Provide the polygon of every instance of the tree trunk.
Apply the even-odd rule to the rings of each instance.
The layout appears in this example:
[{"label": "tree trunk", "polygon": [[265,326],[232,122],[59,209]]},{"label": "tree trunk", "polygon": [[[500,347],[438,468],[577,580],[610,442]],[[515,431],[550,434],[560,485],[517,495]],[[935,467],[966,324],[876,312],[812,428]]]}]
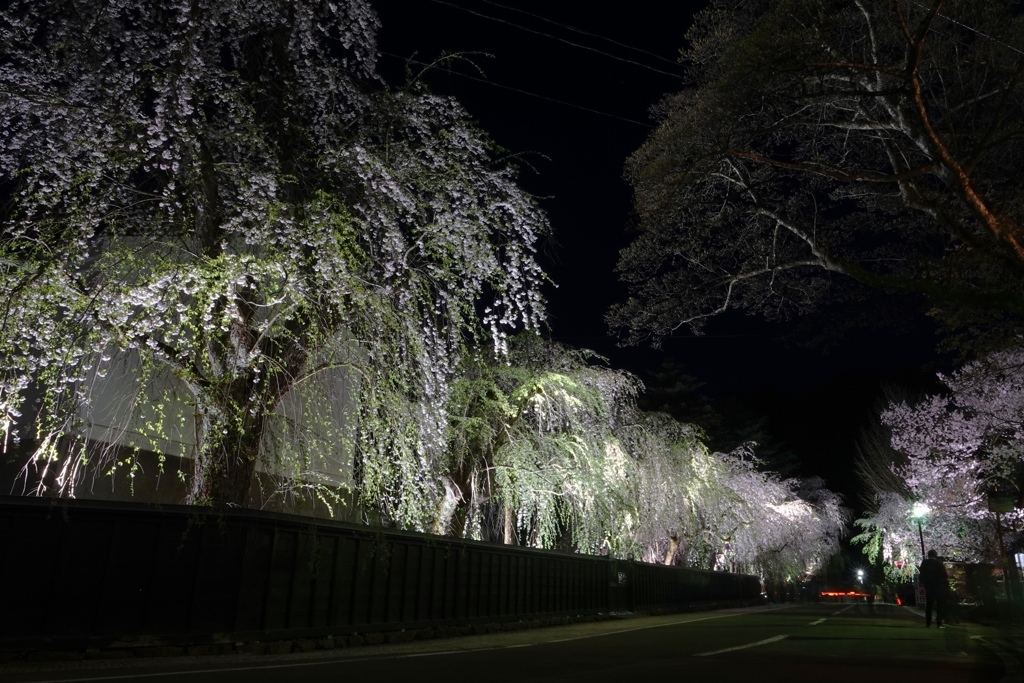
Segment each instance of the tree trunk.
[{"label": "tree trunk", "polygon": [[466,527],[472,503],[472,472],[467,463],[463,463],[457,471],[453,473],[452,480],[460,494],[461,498],[457,503],[452,518],[452,535],[458,538],[464,538],[466,534]]},{"label": "tree trunk", "polygon": [[518,543],[516,532],[516,519],[515,510],[507,503],[504,507],[504,544],[509,545],[514,545]]},{"label": "tree trunk", "polygon": [[216,507],[248,507],[250,490],[265,428],[269,421],[269,414],[252,416],[239,427],[227,429],[221,440],[217,445],[209,470],[206,474],[210,503]]},{"label": "tree trunk", "polygon": [[674,534],[669,534],[669,546],[665,554],[663,564],[669,566],[673,565],[679,548],[679,540],[678,536]]},{"label": "tree trunk", "polygon": [[[250,490],[263,439],[271,418],[283,397],[291,390],[295,378],[301,375],[308,357],[304,346],[295,345],[274,353],[269,343],[252,325],[257,318],[255,303],[261,300],[260,293],[246,289],[240,292],[232,304],[237,307],[238,318],[232,323],[230,332],[220,341],[227,354],[223,361],[225,370],[244,367],[243,371],[236,375],[220,390],[215,386],[210,394],[216,398],[223,419],[221,438],[215,442],[209,472],[205,473],[210,502],[217,507],[248,507]],[[256,347],[274,362],[251,366],[248,357]],[[292,333],[301,336],[301,327],[312,322],[296,316],[287,324]]]},{"label": "tree trunk", "polygon": [[[233,435],[234,430],[229,430],[220,453],[218,453],[207,476],[208,478],[210,503],[216,507],[232,507],[247,508],[249,501],[249,493],[255,471],[256,460],[259,456],[260,435]],[[229,447],[229,441],[238,444],[234,449]],[[239,436],[239,439],[231,439],[232,436]]]},{"label": "tree trunk", "polygon": [[[248,507],[249,495],[264,434],[277,402],[287,389],[274,393],[274,400],[265,402],[255,401],[261,407],[253,413],[245,407],[251,405],[250,400],[255,378],[247,375],[233,380],[229,394],[230,398],[222,408],[226,417],[225,424],[219,427],[224,432],[219,440],[215,442],[208,470],[205,474],[210,504],[216,507]],[[245,411],[242,416],[238,415],[239,410]]]}]

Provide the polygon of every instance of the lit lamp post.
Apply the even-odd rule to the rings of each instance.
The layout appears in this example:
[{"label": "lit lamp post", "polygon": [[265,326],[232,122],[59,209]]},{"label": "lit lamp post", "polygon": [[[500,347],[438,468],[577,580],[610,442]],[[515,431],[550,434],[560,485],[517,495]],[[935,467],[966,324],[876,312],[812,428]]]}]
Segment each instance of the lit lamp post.
[{"label": "lit lamp post", "polygon": [[916,522],[918,526],[921,550],[922,562],[925,558],[925,546],[923,538],[922,521],[926,515],[930,512],[930,508],[925,504],[921,502],[915,502],[912,509],[912,517]]},{"label": "lit lamp post", "polygon": [[[923,538],[922,521],[930,511],[930,508],[922,502],[915,502],[913,506],[911,516],[916,521],[918,528],[921,547],[921,552],[922,564],[925,559],[925,547]],[[920,574],[918,574],[918,582],[916,592],[916,602],[919,607],[926,605],[926,598],[924,589],[920,582]]]}]

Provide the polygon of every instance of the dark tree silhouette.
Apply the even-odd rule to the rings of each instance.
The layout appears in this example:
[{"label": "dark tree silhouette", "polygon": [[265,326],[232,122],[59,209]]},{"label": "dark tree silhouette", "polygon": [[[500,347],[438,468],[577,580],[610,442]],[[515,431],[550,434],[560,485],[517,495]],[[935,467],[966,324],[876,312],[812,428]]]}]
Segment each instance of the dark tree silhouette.
[{"label": "dark tree silhouette", "polygon": [[692,87],[661,102],[659,128],[629,161],[627,173],[635,188],[639,235],[622,253],[619,268],[632,296],[609,313],[609,323],[629,340],[657,339],[687,325],[698,333],[710,317],[735,308],[779,320],[819,310],[825,302],[853,301],[874,290],[907,296],[952,328],[988,320],[1016,326],[1024,307],[1024,196],[1019,179],[1024,167],[1024,54],[1014,46],[1024,44],[1024,26],[1009,2],[870,0],[759,1],[743,3],[717,1],[699,16],[689,35]]}]

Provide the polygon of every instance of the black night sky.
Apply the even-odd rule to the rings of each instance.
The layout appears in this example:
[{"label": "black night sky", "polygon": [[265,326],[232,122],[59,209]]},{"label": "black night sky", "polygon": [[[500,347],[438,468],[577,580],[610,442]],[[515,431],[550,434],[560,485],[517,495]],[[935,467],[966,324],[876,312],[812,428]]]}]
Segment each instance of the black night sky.
[{"label": "black night sky", "polygon": [[[551,338],[602,353],[614,367],[626,368],[648,381],[667,359],[704,384],[698,389],[737,424],[762,418],[771,451],[793,455],[800,465],[785,474],[820,475],[859,512],[858,489],[852,470],[855,440],[881,401],[881,387],[888,383],[922,389],[944,367],[932,328],[923,320],[900,334],[868,330],[847,334],[839,344],[826,350],[795,345],[792,325],[773,324],[740,314],[715,319],[701,338],[683,330],[657,350],[646,347],[620,348],[603,321],[607,308],[627,295],[614,270],[619,250],[630,242],[631,189],[623,177],[624,160],[643,143],[653,124],[649,111],[665,94],[684,88],[685,69],[676,61],[693,16],[706,2],[643,0],[603,8],[581,1],[550,3],[533,0],[373,0],[383,26],[378,37],[382,72],[392,85],[406,81],[404,57],[430,64],[446,53],[464,53],[483,73],[467,62],[431,69],[422,77],[435,92],[456,96],[499,145],[522,157],[522,184],[542,200],[554,229],[554,241],[547,246],[543,264],[558,287],[548,289]],[[410,62],[417,74],[424,67]]]}]

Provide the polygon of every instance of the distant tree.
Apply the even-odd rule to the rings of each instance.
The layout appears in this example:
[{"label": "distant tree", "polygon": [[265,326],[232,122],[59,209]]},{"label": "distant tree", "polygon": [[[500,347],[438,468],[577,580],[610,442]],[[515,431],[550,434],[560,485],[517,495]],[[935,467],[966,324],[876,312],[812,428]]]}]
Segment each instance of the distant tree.
[{"label": "distant tree", "polygon": [[667,413],[680,422],[697,425],[709,434],[715,434],[724,419],[715,402],[702,391],[704,383],[686,372],[684,368],[674,360],[670,359],[664,361],[659,369],[653,372],[646,384],[646,390],[639,398],[639,405],[645,410]]},{"label": "distant tree", "polygon": [[1024,62],[1024,22],[1010,0],[979,2],[968,0],[757,0],[741,3],[716,0],[699,15],[689,35],[692,86],[658,105],[659,127],[629,162],[626,173],[634,186],[639,235],[622,253],[619,268],[632,293],[630,299],[609,312],[609,322],[630,340],[663,337],[686,325],[698,333],[710,317],[734,308],[779,320],[816,311],[829,302],[879,304],[869,290],[887,292],[889,305],[908,303],[939,318],[948,329],[1001,330],[1001,342],[1017,333],[1024,307],[1024,198],[1019,180],[1024,168]]},{"label": "distant tree", "polygon": [[696,439],[701,435],[665,414],[651,413],[643,415],[635,427],[623,431],[623,446],[639,460],[634,480],[636,508],[621,516],[634,521],[619,526],[629,536],[618,541],[618,548],[633,547],[646,561],[685,565],[717,570],[753,572],[779,581],[820,567],[837,550],[849,517],[838,496],[824,488],[822,480],[784,479],[760,466],[750,445],[729,453],[712,453]]},{"label": "distant tree", "polygon": [[719,454],[728,473],[724,483],[733,493],[733,499],[718,510],[720,543],[711,568],[747,567],[768,579],[780,581],[806,573],[815,573],[839,548],[839,544],[847,530],[848,514],[838,495],[824,488],[822,479],[785,480],[774,474],[760,470],[749,454],[741,452],[725,455]]},{"label": "distant tree", "polygon": [[799,476],[800,463],[796,454],[772,435],[768,417],[748,402],[744,397],[728,394],[711,398],[702,391],[703,383],[685,372],[683,367],[673,360],[667,360],[651,375],[638,399],[638,406],[645,411],[667,413],[680,422],[699,427],[708,448],[714,451],[731,452],[748,444],[755,444],[760,468],[776,472],[784,478]]},{"label": "distant tree", "polygon": [[[864,504],[871,506],[879,494],[891,492],[908,499],[912,498],[912,493],[907,487],[906,483],[896,470],[906,464],[906,456],[892,448],[892,430],[878,420],[863,430],[856,446],[855,471],[862,487],[862,496]],[[887,404],[880,411],[888,408]]]},{"label": "distant tree", "polygon": [[[386,89],[375,74],[375,15],[364,0],[244,2],[14,0],[0,12],[0,177],[4,194],[0,248],[0,421],[12,439],[19,424],[32,433],[31,460],[52,472],[42,488],[70,495],[87,457],[81,422],[90,382],[123,353],[137,358],[141,382],[168,377],[195,418],[194,472],[188,472],[192,503],[244,505],[270,417],[287,391],[339,364],[360,378],[356,474],[365,507],[387,523],[417,526],[429,519],[444,492],[436,472],[443,449],[447,395],[466,342],[490,338],[500,353],[510,330],[538,325],[543,315],[539,286],[543,278],[532,251],[549,226],[534,201],[516,186],[514,169],[496,162],[485,139],[458,104],[414,85],[402,92]],[[144,407],[157,431],[161,430],[160,401]],[[25,406],[25,393],[33,386],[44,392],[39,406]],[[103,471],[116,464],[93,462]]]}]

